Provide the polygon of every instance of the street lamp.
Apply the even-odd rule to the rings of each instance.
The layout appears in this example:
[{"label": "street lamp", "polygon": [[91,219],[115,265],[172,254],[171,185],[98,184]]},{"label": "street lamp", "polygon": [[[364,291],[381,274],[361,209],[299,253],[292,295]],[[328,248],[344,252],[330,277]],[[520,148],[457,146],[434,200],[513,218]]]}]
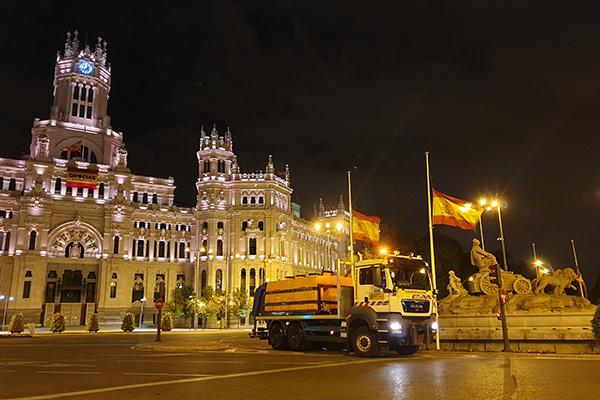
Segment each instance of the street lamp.
[{"label": "street lamp", "polygon": [[7,314],[8,304],[15,299],[13,298],[15,297],[9,296],[7,299],[5,295],[0,294],[0,301],[5,300],[6,300],[5,303],[3,317],[2,327],[2,331],[4,331],[5,327],[6,320]]},{"label": "street lamp", "polygon": [[[492,200],[489,200],[483,197],[479,199],[479,205],[485,208],[485,211],[490,211],[496,209],[498,217],[500,233],[500,237],[499,240],[501,241],[504,269],[508,271],[507,261],[505,240],[503,228],[502,215],[501,209],[507,207],[507,203],[501,200],[496,198]],[[480,217],[480,225],[481,241],[482,247],[485,251],[485,248],[483,238],[483,230],[481,222],[481,215]]]},{"label": "street lamp", "polygon": [[144,297],[140,299],[141,305],[139,320],[139,327],[141,330],[142,326],[143,316],[143,311],[144,305],[147,300],[146,297]]}]

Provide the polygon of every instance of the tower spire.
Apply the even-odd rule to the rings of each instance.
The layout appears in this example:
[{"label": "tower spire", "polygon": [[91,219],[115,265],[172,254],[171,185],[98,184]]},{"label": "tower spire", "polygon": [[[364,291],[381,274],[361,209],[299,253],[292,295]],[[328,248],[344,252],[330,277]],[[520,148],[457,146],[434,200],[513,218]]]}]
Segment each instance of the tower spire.
[{"label": "tower spire", "polygon": [[269,174],[273,174],[274,172],[274,165],[272,157],[272,155],[269,155],[268,158],[268,162],[266,168],[266,173]]},{"label": "tower spire", "polygon": [[338,207],[338,211],[342,212],[345,211],[345,207],[343,199],[343,195],[340,194],[339,196]]}]

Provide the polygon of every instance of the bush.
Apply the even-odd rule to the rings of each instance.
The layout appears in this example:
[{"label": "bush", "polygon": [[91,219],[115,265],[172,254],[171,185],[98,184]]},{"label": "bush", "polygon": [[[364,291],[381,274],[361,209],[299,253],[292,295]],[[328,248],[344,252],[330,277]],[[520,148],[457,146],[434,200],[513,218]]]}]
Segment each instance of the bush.
[{"label": "bush", "polygon": [[161,330],[166,331],[171,331],[173,328],[173,321],[172,316],[170,313],[166,313],[162,315],[161,320]]},{"label": "bush", "polygon": [[99,323],[98,314],[94,313],[93,313],[88,316],[87,324],[86,328],[88,332],[98,332],[99,328]]},{"label": "bush", "polygon": [[133,314],[128,312],[124,316],[121,328],[124,332],[131,332],[135,329],[135,325],[134,316]]},{"label": "bush", "polygon": [[51,325],[50,327],[50,331],[54,333],[58,332],[59,333],[63,332],[65,329],[65,318],[63,314],[61,313],[54,313],[52,317]]},{"label": "bush", "polygon": [[597,341],[600,342],[600,306],[598,306],[593,319],[592,322],[592,327],[594,335]]},{"label": "bush", "polygon": [[22,313],[18,313],[12,316],[12,317],[8,328],[12,335],[13,334],[19,334],[23,332],[24,330],[24,317]]}]

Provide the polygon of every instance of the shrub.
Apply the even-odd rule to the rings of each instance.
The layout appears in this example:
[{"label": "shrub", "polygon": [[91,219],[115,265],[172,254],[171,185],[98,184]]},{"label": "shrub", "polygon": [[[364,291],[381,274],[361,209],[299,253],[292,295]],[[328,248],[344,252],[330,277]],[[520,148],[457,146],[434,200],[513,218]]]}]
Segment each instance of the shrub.
[{"label": "shrub", "polygon": [[171,331],[173,328],[173,321],[172,316],[170,313],[166,313],[162,315],[161,320],[161,329],[164,331]]},{"label": "shrub", "polygon": [[131,332],[135,329],[135,325],[134,316],[133,314],[128,312],[124,316],[121,328],[124,332]]},{"label": "shrub", "polygon": [[593,319],[592,322],[592,327],[594,335],[597,341],[600,342],[600,306],[598,306]]},{"label": "shrub", "polygon": [[99,323],[98,314],[94,313],[93,313],[88,316],[87,324],[86,328],[88,332],[98,332],[99,328]]},{"label": "shrub", "polygon": [[50,327],[50,331],[54,333],[58,332],[59,333],[63,332],[65,329],[65,318],[63,314],[61,313],[54,313],[52,317],[51,325]]},{"label": "shrub", "polygon": [[18,313],[12,316],[12,317],[8,328],[12,335],[13,334],[19,334],[23,332],[24,330],[24,317],[22,313]]}]

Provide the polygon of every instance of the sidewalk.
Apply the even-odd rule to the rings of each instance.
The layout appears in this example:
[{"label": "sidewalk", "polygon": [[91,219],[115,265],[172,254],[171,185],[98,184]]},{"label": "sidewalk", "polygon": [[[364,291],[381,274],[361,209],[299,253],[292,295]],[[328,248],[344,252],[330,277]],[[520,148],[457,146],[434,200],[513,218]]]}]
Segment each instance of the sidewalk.
[{"label": "sidewalk", "polygon": [[[252,329],[240,328],[219,329],[217,328],[207,328],[204,330],[199,329],[195,331],[193,329],[185,328],[175,328],[171,331],[161,331],[161,334],[165,335],[174,334],[198,334],[221,333],[223,334],[239,332],[250,332]],[[73,327],[68,327],[61,333],[62,335],[69,334],[90,334],[85,328],[84,326],[77,326]],[[97,334],[121,333],[125,333],[120,329],[120,325],[115,325],[113,326],[101,326]],[[126,332],[130,334],[156,334],[156,328],[142,327],[144,328],[137,328],[132,332]],[[49,328],[45,327],[35,328],[33,336],[38,335],[58,335],[58,333],[50,332]],[[0,331],[0,336],[26,337],[31,336],[29,330],[25,329],[23,333],[19,335],[11,335],[9,331]]]}]

